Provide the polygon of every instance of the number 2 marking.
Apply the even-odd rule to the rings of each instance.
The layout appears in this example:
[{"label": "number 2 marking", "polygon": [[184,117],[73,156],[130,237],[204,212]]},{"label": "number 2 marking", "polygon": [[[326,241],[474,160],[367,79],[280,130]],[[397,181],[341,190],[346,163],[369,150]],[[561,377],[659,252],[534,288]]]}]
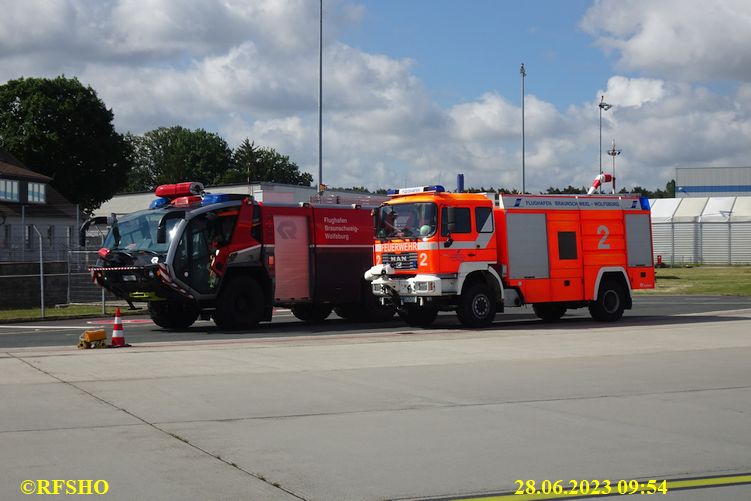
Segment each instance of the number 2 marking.
[{"label": "number 2 marking", "polygon": [[420,259],[419,266],[423,267],[428,265],[428,257],[427,253],[420,253]]},{"label": "number 2 marking", "polygon": [[608,226],[602,225],[597,228],[597,234],[602,236],[598,244],[597,248],[600,249],[607,250],[611,248],[609,243],[605,243],[609,235],[609,231]]}]

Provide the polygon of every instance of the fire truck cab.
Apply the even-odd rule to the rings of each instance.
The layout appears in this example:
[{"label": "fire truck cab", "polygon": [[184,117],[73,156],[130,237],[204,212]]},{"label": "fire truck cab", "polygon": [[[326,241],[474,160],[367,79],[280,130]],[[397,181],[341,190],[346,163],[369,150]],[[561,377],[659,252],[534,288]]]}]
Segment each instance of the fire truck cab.
[{"label": "fire truck cab", "polygon": [[558,196],[502,195],[497,206],[483,194],[447,193],[440,185],[391,191],[391,198],[375,212],[374,266],[365,273],[374,293],[385,304],[395,304],[401,317],[411,325],[427,326],[435,319],[439,310],[454,310],[463,325],[477,327],[489,325],[498,311],[508,307],[532,305],[536,315],[546,321],[559,320],[568,309],[588,307],[593,318],[600,321],[617,321],[630,306],[632,289],[654,288],[651,229],[648,200],[634,196]]}]

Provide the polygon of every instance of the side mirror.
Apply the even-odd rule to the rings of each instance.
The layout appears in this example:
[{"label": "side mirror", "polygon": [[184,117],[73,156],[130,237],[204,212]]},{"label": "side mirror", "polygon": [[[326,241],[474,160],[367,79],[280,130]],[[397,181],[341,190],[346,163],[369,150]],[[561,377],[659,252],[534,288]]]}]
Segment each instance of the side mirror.
[{"label": "side mirror", "polygon": [[87,231],[91,225],[108,225],[108,216],[98,216],[89,219],[85,221],[82,225],[79,230],[79,247],[86,247],[86,235]]},{"label": "side mirror", "polygon": [[169,212],[162,217],[158,224],[157,229],[157,243],[162,244],[166,243],[166,224],[168,220],[175,219],[184,219],[185,215],[185,211],[176,211],[172,212]]}]

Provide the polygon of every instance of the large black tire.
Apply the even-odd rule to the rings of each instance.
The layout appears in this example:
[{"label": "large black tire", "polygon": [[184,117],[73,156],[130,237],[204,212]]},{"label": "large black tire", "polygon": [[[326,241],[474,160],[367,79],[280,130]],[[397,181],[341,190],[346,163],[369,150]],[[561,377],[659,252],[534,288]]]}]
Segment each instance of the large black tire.
[{"label": "large black tire", "polygon": [[431,306],[404,305],[396,310],[400,318],[406,322],[409,326],[416,327],[427,327],[433,323],[438,314],[438,309]]},{"label": "large black tire", "polygon": [[533,310],[536,316],[545,322],[554,322],[559,320],[566,312],[566,307],[553,303],[540,303],[533,305]]},{"label": "large black tire", "polygon": [[618,281],[614,280],[604,280],[601,285],[598,294],[598,298],[589,305],[589,310],[593,319],[602,322],[610,322],[618,320],[622,317],[626,305],[627,295],[622,284]]},{"label": "large black tire", "polygon": [[323,322],[332,312],[332,307],[330,304],[320,303],[306,303],[304,304],[297,304],[292,306],[291,310],[294,316],[300,320],[309,324],[314,324]]},{"label": "large black tire", "polygon": [[213,318],[215,323],[219,328],[231,330],[242,329],[252,329],[262,320],[265,306],[263,290],[260,284],[252,277],[240,276],[233,279],[225,285],[219,296]]},{"label": "large black tire", "polygon": [[457,313],[457,317],[464,326],[471,327],[486,327],[492,323],[496,314],[496,299],[492,289],[487,285],[483,283],[479,283],[469,287],[467,291],[462,295]]},{"label": "large black tire", "polygon": [[169,301],[154,301],[148,303],[148,307],[151,318],[154,323],[160,327],[167,329],[184,329],[190,327],[198,318],[200,311],[198,307],[194,304],[185,302]]}]

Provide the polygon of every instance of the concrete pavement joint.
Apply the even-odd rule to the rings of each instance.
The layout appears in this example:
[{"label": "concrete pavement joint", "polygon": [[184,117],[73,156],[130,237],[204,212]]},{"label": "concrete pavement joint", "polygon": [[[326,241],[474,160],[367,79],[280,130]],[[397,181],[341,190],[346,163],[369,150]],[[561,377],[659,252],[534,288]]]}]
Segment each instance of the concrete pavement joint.
[{"label": "concrete pavement joint", "polygon": [[182,442],[194,449],[225,464],[226,465],[257,479],[303,501],[307,501],[305,498],[283,487],[278,482],[271,482],[262,475],[254,473],[243,468],[238,465],[208,451],[192,443],[186,439],[168,431],[125,409],[80,387],[73,383],[64,380],[47,371],[36,366],[25,359],[9,354],[11,358],[13,358],[27,365],[33,369],[43,374],[77,390],[106,405],[111,407],[128,415],[159,432]]},{"label": "concrete pavement joint", "polygon": [[141,424],[113,424],[109,425],[93,425],[65,427],[41,428],[16,429],[12,430],[0,430],[0,435],[4,434],[21,433],[30,433],[62,431],[83,430],[99,429],[122,428],[141,426],[144,426]]},{"label": "concrete pavement joint", "polygon": [[214,422],[218,423],[227,422],[235,422],[261,420],[288,419],[315,417],[340,416],[367,414],[375,412],[387,413],[442,409],[467,408],[487,407],[509,405],[580,401],[595,400],[611,398],[623,398],[679,394],[746,389],[751,389],[751,385],[710,388],[699,388],[658,392],[643,392],[627,393],[616,395],[600,395],[558,398],[539,399],[473,403],[452,403],[444,404],[440,403],[409,406],[387,409],[368,409],[338,412],[304,413],[294,414],[210,419],[159,421],[155,424],[166,425]]},{"label": "concrete pavement joint", "polygon": [[[512,400],[493,402],[471,403],[467,404],[436,401],[436,403],[393,408],[389,409],[370,409],[340,412],[326,412],[228,418],[210,419],[196,419],[173,421],[157,421],[152,423],[85,390],[73,384],[56,378],[61,383],[77,389],[98,400],[139,420],[146,425],[187,443],[191,443],[157,426],[164,425],[198,423],[228,423],[246,421],[316,417],[357,415],[375,412],[405,412],[429,409],[443,409],[485,407],[504,405],[531,404],[593,400],[609,398],[622,398],[704,392],[751,389],[751,385],[743,386],[733,386],[713,388],[693,388],[685,390],[675,390],[660,392],[626,393],[619,395],[595,395],[579,397],[526,400]],[[103,425],[75,426],[55,428],[33,428],[14,430],[0,430],[0,434],[9,433],[24,433],[46,431],[57,431],[102,428],[111,428],[137,426],[132,424],[121,424],[117,425]],[[209,455],[217,457],[192,444],[196,448]],[[44,371],[33,366],[36,370],[48,374]]]}]

